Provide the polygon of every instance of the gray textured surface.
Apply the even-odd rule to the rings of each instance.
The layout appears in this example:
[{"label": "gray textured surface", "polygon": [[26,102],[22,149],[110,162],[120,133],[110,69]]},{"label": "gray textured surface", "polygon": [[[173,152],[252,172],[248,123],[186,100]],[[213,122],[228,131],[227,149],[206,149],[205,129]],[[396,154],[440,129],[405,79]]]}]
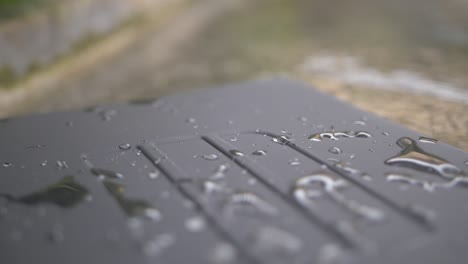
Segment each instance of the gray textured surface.
[{"label": "gray textured surface", "polygon": [[[426,191],[419,184],[407,185],[386,181],[386,173],[407,174],[422,181],[433,179],[443,184],[449,181],[432,172],[412,167],[386,166],[385,160],[400,154],[403,149],[395,143],[402,137],[414,139],[423,150],[439,157],[462,170],[459,175],[466,174],[468,154],[443,143],[430,144],[418,141],[420,134],[359,110],[293,81],[283,80],[261,81],[166,97],[150,103],[103,106],[86,111],[47,114],[5,120],[0,123],[0,173],[0,263],[56,262],[79,263],[254,263],[382,263],[460,263],[468,258],[466,250],[468,209],[463,202],[468,196],[467,189],[457,186]],[[359,216],[344,203],[337,202],[336,194],[317,198],[310,207],[295,201],[292,188],[302,176],[324,174],[348,184],[338,192],[346,201],[376,209],[385,216],[379,221],[373,221]],[[326,131],[365,131],[371,134],[371,138],[340,138],[336,140],[309,141],[309,135]],[[53,193],[44,187],[58,183],[65,175],[71,175],[79,186],[62,184],[57,186],[62,192],[46,199],[44,193]],[[68,206],[53,201],[69,199],[82,188],[87,189],[88,197],[75,197],[77,203]],[[147,219],[139,214],[148,204],[158,209],[160,216]],[[123,174],[122,178],[92,174],[91,168],[107,169]],[[113,193],[108,187],[116,184],[126,187]],[[329,152],[332,147],[340,147],[340,155]],[[252,155],[255,150],[264,150],[266,155]],[[149,179],[154,170],[159,172],[157,179]],[[205,227],[200,229],[198,216],[202,217]],[[125,210],[138,203],[137,211]],[[233,150],[240,150],[245,155],[237,156]],[[132,148],[118,147],[126,143],[131,144]],[[231,257],[237,250],[237,258]]]}]

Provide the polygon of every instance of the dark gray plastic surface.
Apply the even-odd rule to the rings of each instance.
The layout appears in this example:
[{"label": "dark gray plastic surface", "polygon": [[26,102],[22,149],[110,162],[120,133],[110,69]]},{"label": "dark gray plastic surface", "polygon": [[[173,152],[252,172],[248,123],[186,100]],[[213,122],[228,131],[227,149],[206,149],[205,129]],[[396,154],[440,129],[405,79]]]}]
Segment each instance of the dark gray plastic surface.
[{"label": "dark gray plastic surface", "polygon": [[[467,153],[442,143],[422,138],[420,134],[355,108],[294,81],[286,79],[254,82],[166,97],[152,102],[105,106],[81,111],[23,117],[0,121],[0,263],[268,263],[468,263],[468,223]],[[322,138],[312,135],[324,132]]]}]

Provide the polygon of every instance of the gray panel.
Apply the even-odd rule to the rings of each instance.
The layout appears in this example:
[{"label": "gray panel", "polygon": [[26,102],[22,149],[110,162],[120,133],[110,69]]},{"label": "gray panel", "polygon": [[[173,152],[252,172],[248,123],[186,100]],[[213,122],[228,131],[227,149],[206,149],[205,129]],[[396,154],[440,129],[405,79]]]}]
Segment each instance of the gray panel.
[{"label": "gray panel", "polygon": [[467,153],[440,142],[422,138],[424,136],[371,114],[363,112],[289,79],[252,82],[192,93],[175,95],[144,103],[109,105],[81,111],[40,115],[3,120],[0,127],[0,263],[84,263],[395,263],[459,263],[467,258],[468,230],[465,226],[468,219],[468,208],[462,201],[468,199],[467,180]]}]

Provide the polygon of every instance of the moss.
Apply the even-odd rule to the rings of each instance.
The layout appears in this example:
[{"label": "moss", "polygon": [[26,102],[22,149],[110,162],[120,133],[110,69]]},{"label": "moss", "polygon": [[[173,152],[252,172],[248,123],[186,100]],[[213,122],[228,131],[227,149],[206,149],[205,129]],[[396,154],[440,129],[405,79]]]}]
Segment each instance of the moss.
[{"label": "moss", "polygon": [[10,85],[16,81],[17,79],[17,75],[13,68],[9,66],[4,66],[0,68],[0,86],[6,86]]},{"label": "moss", "polygon": [[0,22],[14,18],[20,16],[27,14],[37,9],[51,4],[55,0],[0,0]]}]

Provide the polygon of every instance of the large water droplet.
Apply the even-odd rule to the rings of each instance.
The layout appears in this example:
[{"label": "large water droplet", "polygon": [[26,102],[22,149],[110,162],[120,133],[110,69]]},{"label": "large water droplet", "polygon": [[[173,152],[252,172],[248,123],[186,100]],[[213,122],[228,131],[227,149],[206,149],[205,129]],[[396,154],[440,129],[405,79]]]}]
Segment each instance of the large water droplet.
[{"label": "large water droplet", "polygon": [[298,179],[295,183],[292,190],[292,194],[298,203],[307,207],[311,206],[314,207],[318,199],[325,196],[329,197],[339,205],[345,208],[350,212],[356,215],[371,221],[381,221],[384,217],[384,213],[380,210],[376,208],[361,204],[356,201],[349,199],[340,193],[340,189],[348,185],[347,182],[342,179],[337,179],[333,176],[327,173],[317,173],[305,176]]},{"label": "large water droplet", "polygon": [[87,189],[83,186],[76,182],[72,176],[65,176],[58,182],[54,184],[48,186],[34,193],[19,197],[14,197],[10,195],[6,194],[0,194],[0,197],[4,197],[11,202],[15,202],[28,205],[38,205],[44,203],[51,203],[61,207],[67,208],[72,207],[80,203],[88,194]]},{"label": "large water droplet", "polygon": [[129,150],[131,148],[131,144],[125,143],[123,144],[121,144],[119,145],[119,149],[124,150]]},{"label": "large water droplet", "polygon": [[330,153],[337,154],[341,154],[342,152],[343,151],[339,148],[337,147],[333,147],[328,150]]},{"label": "large water droplet", "polygon": [[386,164],[398,166],[409,167],[418,170],[423,170],[428,172],[435,173],[445,178],[450,179],[463,174],[459,168],[445,160],[433,154],[427,152],[421,149],[414,140],[406,137],[402,137],[397,141],[397,145],[403,149],[400,154],[389,159],[385,161]]},{"label": "large water droplet", "polygon": [[399,182],[411,185],[416,185],[422,187],[425,191],[432,192],[438,189],[447,189],[452,188],[458,185],[464,185],[468,186],[468,178],[464,177],[455,177],[448,181],[440,182],[428,180],[419,180],[414,177],[409,175],[401,174],[390,173],[386,175],[386,179],[391,182]]},{"label": "large water droplet", "polygon": [[369,133],[364,131],[353,132],[355,131],[348,131],[344,132],[325,132],[313,134],[307,138],[312,141],[321,141],[324,139],[339,140],[339,138],[369,138],[373,136]]},{"label": "large water droplet", "polygon": [[436,139],[425,137],[420,137],[418,141],[424,143],[434,144],[438,142],[438,140]]},{"label": "large water droplet", "polygon": [[265,156],[267,155],[266,151],[262,150],[254,150],[256,151],[252,152],[253,155],[258,156]]}]

